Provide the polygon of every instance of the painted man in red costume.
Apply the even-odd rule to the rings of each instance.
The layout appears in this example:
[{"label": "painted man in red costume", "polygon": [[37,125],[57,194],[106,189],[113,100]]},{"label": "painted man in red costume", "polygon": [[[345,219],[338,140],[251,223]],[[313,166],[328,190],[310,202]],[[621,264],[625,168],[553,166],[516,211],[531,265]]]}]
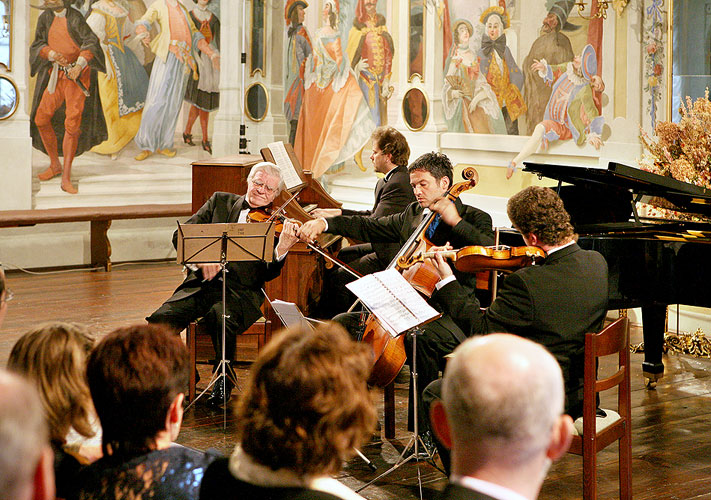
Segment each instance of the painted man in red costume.
[{"label": "painted man in red costume", "polygon": [[[77,191],[70,179],[72,162],[75,156],[104,141],[107,137],[106,127],[99,96],[96,71],[105,71],[105,60],[99,41],[80,12],[70,6],[68,0],[44,0],[44,11],[38,18],[34,41],[30,48],[31,74],[37,76],[31,116],[31,134],[34,147],[47,153],[51,165],[37,176],[42,182],[62,174],[61,187],[65,192],[76,195]],[[60,154],[64,156],[63,168],[59,161]]]},{"label": "painted man in red costume", "polygon": [[393,40],[385,24],[385,17],[376,11],[377,0],[358,0],[353,27],[350,31],[348,40],[347,51],[351,64],[355,71],[366,101],[371,111],[374,122],[378,126],[385,124],[386,120],[386,102],[392,93],[390,83],[394,45]]}]

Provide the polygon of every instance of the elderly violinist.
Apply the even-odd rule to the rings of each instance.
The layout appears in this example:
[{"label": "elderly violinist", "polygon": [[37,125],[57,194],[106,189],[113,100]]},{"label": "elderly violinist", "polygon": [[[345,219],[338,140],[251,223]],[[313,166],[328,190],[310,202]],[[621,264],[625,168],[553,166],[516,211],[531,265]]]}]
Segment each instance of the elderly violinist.
[{"label": "elderly violinist", "polygon": [[[341,235],[368,242],[396,242],[402,247],[430,210],[436,214],[426,233],[426,237],[432,244],[441,246],[449,243],[456,248],[472,245],[492,245],[494,241],[491,216],[481,210],[464,204],[458,198],[453,202],[443,196],[453,183],[453,167],[446,154],[432,152],[420,156],[409,166],[408,171],[416,200],[400,213],[383,217],[343,216],[318,219],[304,223],[299,232],[299,237],[310,242],[323,232]],[[424,353],[418,342],[417,371],[420,388],[437,378],[442,357],[450,352],[465,338],[464,333],[446,316],[425,326],[422,338],[428,338],[427,348],[430,352]],[[475,276],[455,271],[467,296],[475,294]],[[340,315],[336,318],[352,333],[357,329],[358,317]],[[425,420],[419,411],[419,429],[424,429]],[[406,354],[411,355],[409,347]]]},{"label": "elderly violinist", "polygon": [[[441,279],[431,300],[440,306],[468,336],[489,333],[512,333],[544,345],[556,358],[562,369],[566,388],[566,412],[574,419],[582,415],[582,397],[585,333],[600,331],[607,311],[608,295],[608,268],[603,256],[597,252],[581,249],[577,244],[570,217],[558,195],[549,188],[531,186],[511,197],[508,203],[507,212],[512,224],[522,235],[527,245],[537,246],[548,253],[544,264],[520,269],[506,277],[497,297],[485,311],[481,311],[479,302],[462,287],[441,255],[437,255],[434,260]],[[425,389],[425,399],[431,401],[440,391],[438,380]]]},{"label": "elderly violinist", "polygon": [[[286,254],[298,240],[296,224],[286,219],[277,242],[272,263],[260,261],[232,263],[227,264],[227,311],[225,351],[227,360],[233,360],[236,348],[236,337],[252,325],[261,315],[260,307],[263,301],[262,288],[265,282],[276,278],[281,272]],[[147,318],[147,322],[164,324],[177,333],[184,329],[193,320],[202,317],[212,338],[217,358],[221,358],[221,337],[223,308],[221,266],[217,264],[197,264],[169,299]],[[263,162],[252,167],[247,180],[247,192],[244,196],[217,191],[186,223],[191,224],[246,222],[250,210],[270,206],[284,185],[279,169],[273,163]],[[230,397],[232,386],[230,380],[219,379],[208,400],[208,405],[219,406]],[[177,229],[173,236],[173,243],[177,248]]]}]

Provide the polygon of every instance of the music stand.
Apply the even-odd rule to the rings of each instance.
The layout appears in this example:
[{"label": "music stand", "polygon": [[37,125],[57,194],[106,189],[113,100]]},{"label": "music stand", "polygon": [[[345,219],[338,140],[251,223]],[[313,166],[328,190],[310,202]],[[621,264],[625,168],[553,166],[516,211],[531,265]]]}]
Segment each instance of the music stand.
[{"label": "music stand", "polygon": [[[269,261],[273,260],[275,226],[271,223],[223,223],[201,224],[178,224],[178,262],[188,266],[192,264],[218,263],[221,267],[222,281],[222,307],[221,358],[207,387],[185,408],[187,412],[217,381],[220,376],[225,377],[229,375],[236,387],[237,380],[226,358],[226,323],[227,315],[226,292],[226,278],[228,262]],[[225,390],[223,405],[224,424],[226,428],[226,402],[227,394]]]},{"label": "music stand", "polygon": [[411,375],[412,376],[414,429],[410,439],[395,463],[389,469],[356,490],[359,492],[413,459],[417,462],[418,481],[420,496],[422,500],[422,488],[419,464],[420,459],[419,448],[420,444],[426,452],[424,459],[429,460],[434,464],[434,455],[426,446],[419,434],[418,422],[419,398],[417,382],[417,336],[422,334],[421,327],[442,315],[429,306],[419,294],[396,270],[390,269],[369,275],[346,285],[380,322],[384,329],[394,336],[409,334],[412,338]]}]

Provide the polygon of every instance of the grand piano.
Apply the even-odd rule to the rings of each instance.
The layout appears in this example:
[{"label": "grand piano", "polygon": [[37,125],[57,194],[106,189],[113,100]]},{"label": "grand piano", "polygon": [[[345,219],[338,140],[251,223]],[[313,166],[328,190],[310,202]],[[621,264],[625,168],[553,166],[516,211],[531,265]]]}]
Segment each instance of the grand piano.
[{"label": "grand piano", "polygon": [[643,375],[652,383],[662,377],[664,370],[662,359],[663,338],[666,324],[666,306],[672,304],[682,304],[711,307],[711,274],[706,263],[711,247],[711,223],[649,218],[640,216],[637,210],[637,202],[653,202],[662,198],[674,210],[711,217],[711,190],[611,161],[606,168],[593,168],[525,162],[524,171],[557,180],[557,189],[571,217],[581,247],[598,251],[606,258],[609,268],[610,309],[641,307],[644,339]]}]

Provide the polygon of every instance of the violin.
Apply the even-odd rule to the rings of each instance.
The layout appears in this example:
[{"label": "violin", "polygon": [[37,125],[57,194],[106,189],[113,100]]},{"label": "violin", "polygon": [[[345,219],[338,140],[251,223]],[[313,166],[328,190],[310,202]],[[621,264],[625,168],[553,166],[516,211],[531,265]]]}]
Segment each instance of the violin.
[{"label": "violin", "polygon": [[[282,215],[277,214],[266,207],[262,207],[260,208],[254,208],[249,211],[247,215],[247,222],[254,223],[270,223],[274,224],[275,230],[275,234],[278,236],[283,230],[284,222],[287,218]],[[298,226],[301,222],[293,220]]]},{"label": "violin", "polygon": [[[365,328],[362,341],[370,344],[374,355],[373,366],[368,383],[375,386],[384,387],[393,381],[406,361],[406,355],[403,335],[394,338],[384,329],[375,316],[370,314],[365,322]],[[387,268],[394,267],[402,272],[403,277],[417,290],[427,297],[431,296],[439,279],[439,274],[431,262],[424,261],[414,262],[417,256],[427,251],[432,245],[425,236],[428,228],[437,214],[432,211],[420,224],[407,241]],[[448,199],[453,202],[465,191],[474,187],[478,181],[478,174],[474,168],[470,167],[463,170],[463,175],[466,181],[454,185],[443,195]]]},{"label": "violin", "polygon": [[527,267],[545,259],[547,255],[545,251],[538,247],[530,246],[511,247],[503,245],[485,247],[481,246],[468,246],[458,250],[435,252],[423,252],[412,257],[408,262],[404,263],[405,266],[411,266],[428,258],[432,258],[438,253],[453,262],[456,269],[462,272],[473,273],[492,270],[506,272],[512,272],[523,267]]}]

